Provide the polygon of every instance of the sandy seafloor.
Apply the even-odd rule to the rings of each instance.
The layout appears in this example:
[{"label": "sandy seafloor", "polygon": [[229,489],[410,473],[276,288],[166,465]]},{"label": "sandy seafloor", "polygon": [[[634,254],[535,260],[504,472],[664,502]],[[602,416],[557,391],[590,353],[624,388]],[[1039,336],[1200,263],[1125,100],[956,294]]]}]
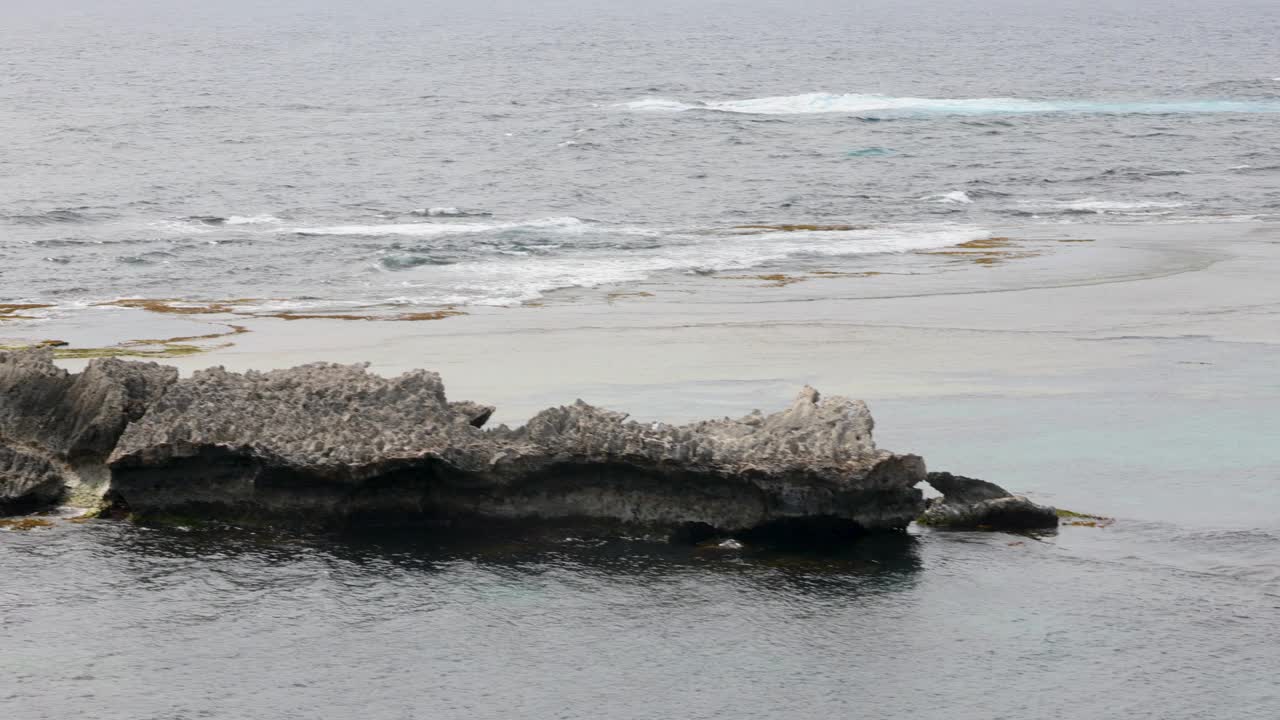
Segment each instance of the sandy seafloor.
[{"label": "sandy seafloor", "polygon": [[[421,367],[441,372],[451,397],[496,404],[498,422],[519,423],[542,407],[580,398],[647,419],[679,420],[782,408],[803,384],[869,401],[881,447],[923,454],[930,467],[983,477],[1049,504],[1116,518],[1107,529],[1069,527],[1036,542],[999,534],[912,531],[916,544],[902,564],[870,575],[743,562],[729,576],[641,554],[621,565],[564,549],[556,560],[456,558],[439,574],[416,575],[414,561],[379,555],[398,569],[395,582],[367,567],[356,550],[254,552],[223,548],[209,557],[233,558],[241,572],[299,573],[308,562],[380,589],[368,607],[336,609],[366,624],[293,624],[296,613],[333,611],[355,584],[321,592],[327,601],[252,599],[258,616],[227,614],[171,644],[157,626],[147,647],[110,652],[110,633],[136,632],[139,611],[161,589],[111,581],[117,599],[75,599],[69,622],[60,603],[41,601],[69,580],[33,569],[29,588],[9,591],[11,625],[59,629],[23,638],[6,662],[25,683],[4,697],[34,717],[55,717],[58,692],[115,708],[99,717],[237,716],[252,711],[291,717],[409,717],[424,707],[443,717],[673,717],[814,717],[826,712],[862,717],[1268,718],[1280,716],[1280,482],[1280,225],[1199,224],[1160,226],[1044,226],[1005,229],[1018,245],[993,264],[945,256],[927,272],[905,257],[903,274],[810,277],[794,284],[680,275],[632,286],[561,292],[538,307],[468,309],[468,314],[430,322],[304,321],[177,316],[113,308],[0,327],[9,339],[50,337],[89,347],[144,337],[199,335],[225,319],[249,327],[227,347],[171,361],[187,372],[207,366],[265,369],[315,361],[367,362],[380,374]],[[163,561],[172,573],[209,573],[199,549],[171,553],[97,525],[56,528],[59,538],[90,532],[126,569]],[[255,659],[269,670],[202,678],[180,665],[193,642],[202,648],[193,667]],[[412,591],[435,595],[433,615],[415,605],[390,620],[379,606]],[[468,656],[469,643],[521,648],[503,665]],[[178,681],[140,694],[124,679],[137,670]],[[359,667],[305,663],[321,647]],[[503,601],[532,582],[547,600]],[[667,689],[641,707],[623,708],[656,686]],[[448,594],[470,588],[454,610]],[[35,532],[20,539],[39,555]],[[184,590],[175,603],[202,603]]]}]

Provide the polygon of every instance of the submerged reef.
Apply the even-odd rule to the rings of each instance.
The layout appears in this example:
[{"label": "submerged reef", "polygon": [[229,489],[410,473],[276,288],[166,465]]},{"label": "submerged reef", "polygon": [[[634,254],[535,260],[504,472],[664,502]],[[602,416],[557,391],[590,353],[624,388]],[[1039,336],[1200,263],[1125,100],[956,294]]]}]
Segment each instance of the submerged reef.
[{"label": "submerged reef", "polygon": [[439,375],[421,370],[386,379],[356,365],[315,364],[277,371],[236,373],[213,367],[180,380],[175,369],[152,363],[97,358],[79,375],[55,367],[51,349],[0,353],[0,503],[8,510],[60,503],[107,508],[139,518],[177,517],[312,528],[421,527],[490,529],[512,524],[580,521],[615,531],[638,526],[696,540],[719,536],[816,535],[829,539],[904,528],[926,509],[918,484],[927,478],[921,457],[877,449],[872,437],[873,421],[865,403],[804,389],[788,409],[681,425],[631,422],[626,415],[581,402],[542,411],[520,428],[484,428],[494,408],[470,401],[449,401]]}]

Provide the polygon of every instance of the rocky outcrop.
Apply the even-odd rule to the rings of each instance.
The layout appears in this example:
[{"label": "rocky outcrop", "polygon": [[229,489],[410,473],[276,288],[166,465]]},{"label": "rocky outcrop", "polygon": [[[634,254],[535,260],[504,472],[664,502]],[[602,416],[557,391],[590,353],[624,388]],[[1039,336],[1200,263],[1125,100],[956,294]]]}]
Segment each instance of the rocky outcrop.
[{"label": "rocky outcrop", "polygon": [[712,534],[793,533],[819,527],[826,535],[903,528],[922,511],[923,460],[877,449],[872,438],[873,421],[864,403],[805,389],[783,412],[675,425],[633,422],[625,415],[579,402],[542,411],[522,427],[483,429],[494,408],[447,398],[439,375],[422,370],[386,379],[357,366],[318,364],[268,372],[231,373],[216,367],[179,380],[173,370],[149,363],[98,360],[77,376],[55,368],[48,353],[0,353],[0,482],[14,494],[44,502],[64,495],[65,488],[90,485],[138,516],[172,515],[323,527],[418,525],[479,527],[550,520],[662,528],[698,538]]},{"label": "rocky outcrop", "polygon": [[934,499],[919,519],[922,525],[963,529],[1024,530],[1057,527],[1060,522],[1055,508],[1038,505],[1021,496],[1015,496],[993,483],[943,472],[928,473],[927,482],[944,496]]},{"label": "rocky outcrop", "polygon": [[54,462],[46,455],[8,446],[0,446],[0,515],[14,514],[56,503],[63,497],[67,490],[68,481],[62,466]]},{"label": "rocky outcrop", "polygon": [[145,411],[177,378],[177,370],[152,363],[127,362],[115,359],[101,359],[91,362],[83,373],[72,374],[54,365],[50,349],[0,354],[0,511],[10,512],[61,500],[69,490],[103,488],[106,482],[105,460],[128,423],[141,418]]},{"label": "rocky outcrop", "polygon": [[922,460],[875,449],[871,417],[864,404],[840,398],[822,399],[808,388],[786,412],[680,425],[629,422],[627,416],[581,403],[542,411],[521,428],[480,429],[491,408],[447,401],[439,376],[422,370],[386,380],[359,367],[318,364],[274,372],[237,374],[213,368],[176,383],[142,420],[128,427],[110,461],[113,491],[136,512],[193,512],[334,524],[463,523],[557,519],[593,520],[668,527],[696,524],[736,533],[800,518],[834,518],[862,530],[904,527],[921,509]]}]

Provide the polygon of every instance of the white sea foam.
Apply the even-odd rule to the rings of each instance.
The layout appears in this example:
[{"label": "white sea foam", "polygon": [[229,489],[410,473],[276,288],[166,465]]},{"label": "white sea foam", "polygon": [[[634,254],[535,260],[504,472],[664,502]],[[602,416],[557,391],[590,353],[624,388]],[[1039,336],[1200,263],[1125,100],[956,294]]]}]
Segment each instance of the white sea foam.
[{"label": "white sea foam", "polygon": [[512,305],[538,298],[550,290],[573,287],[589,287],[641,281],[661,272],[709,272],[745,269],[793,258],[830,258],[908,252],[946,247],[991,236],[987,231],[976,227],[949,225],[916,225],[836,231],[770,231],[750,233],[738,229],[711,234],[665,234],[663,246],[629,249],[624,245],[576,252],[573,256],[506,256],[444,265],[422,266],[405,272],[409,276],[404,285],[412,302],[422,304]]},{"label": "white sea foam", "polygon": [[1184,206],[1184,203],[1176,202],[1142,201],[1122,201],[1100,200],[1090,197],[1077,200],[1066,201],[1055,203],[1055,207],[1065,210],[1105,213],[1129,213],[1156,210],[1167,210]]},{"label": "white sea foam", "polygon": [[622,104],[621,106],[634,110],[665,112],[679,112],[706,106],[699,104],[688,104],[680,101],[661,98],[644,98],[638,100]]},{"label": "white sea foam", "polygon": [[280,218],[270,215],[236,216],[233,215],[226,218],[224,225],[266,225],[279,224],[283,222]]},{"label": "white sea foam", "polygon": [[940,203],[953,204],[969,204],[974,203],[972,199],[965,191],[952,191],[946,193],[928,196],[923,200]]},{"label": "white sea foam", "polygon": [[427,217],[487,217],[493,214],[482,210],[475,210],[463,209],[452,206],[441,206],[437,207],[424,208],[412,210],[409,214]]},{"label": "white sea foam", "polygon": [[148,223],[150,227],[179,234],[202,233],[214,231],[219,228],[229,226],[264,226],[279,225],[283,223],[283,219],[270,215],[263,215],[243,216],[234,215],[226,217],[210,215],[192,216],[182,219],[168,219],[155,221]]},{"label": "white sea foam", "polygon": [[1000,97],[974,98],[935,98],[899,97],[876,94],[859,94],[808,93],[797,95],[700,102],[688,102],[664,98],[644,98],[621,105],[634,111],[679,112],[698,110],[767,115],[793,115],[835,113],[872,115],[881,114],[919,114],[978,115],[1044,113],[1147,114],[1179,113],[1280,112],[1280,101],[1207,100],[1115,102],[1111,101],[1047,100]]},{"label": "white sea foam", "polygon": [[430,237],[443,235],[510,231],[526,229],[530,230],[551,229],[562,232],[578,232],[587,227],[587,223],[572,217],[551,217],[524,222],[496,223],[439,222],[379,224],[292,228],[290,232],[302,235],[369,236],[386,236],[391,235],[417,237]]}]

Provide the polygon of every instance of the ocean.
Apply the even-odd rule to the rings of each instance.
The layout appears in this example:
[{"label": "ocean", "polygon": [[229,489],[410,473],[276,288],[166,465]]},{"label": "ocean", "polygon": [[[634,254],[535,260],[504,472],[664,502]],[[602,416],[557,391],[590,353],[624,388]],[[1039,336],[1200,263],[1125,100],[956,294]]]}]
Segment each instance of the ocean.
[{"label": "ocean", "polygon": [[718,2],[351,3],[292,0],[265,7],[258,3],[8,3],[0,33],[0,136],[0,302],[47,302],[69,311],[120,298],[253,299],[263,308],[298,311],[358,307],[430,308],[539,302],[559,290],[622,284],[672,274],[785,270],[815,257],[834,270],[875,270],[889,254],[954,245],[1026,224],[1220,222],[1280,219],[1280,11],[1268,2],[984,2],[962,9],[940,2]]},{"label": "ocean", "polygon": [[249,320],[235,347],[187,357],[183,370],[224,361],[236,369],[317,357],[442,370],[452,395],[514,408],[509,419],[579,396],[651,419],[682,420],[767,406],[805,382],[870,400],[881,447],[923,453],[932,468],[979,475],[1038,501],[1110,519],[1039,536],[920,529],[819,552],[675,546],[645,534],[605,539],[552,530],[534,537],[314,535],[213,525],[160,527],[58,518],[32,531],[0,530],[0,718],[135,720],[412,718],[1018,720],[1272,720],[1280,715],[1280,380],[1274,273],[1280,230],[1280,3],[1245,0],[980,1],[574,0],[459,2],[280,0],[0,3],[0,305],[50,305],[0,317],[0,343],[105,325],[132,338],[203,334],[201,319],[101,304],[137,297],[253,313],[470,313],[424,323]]}]

